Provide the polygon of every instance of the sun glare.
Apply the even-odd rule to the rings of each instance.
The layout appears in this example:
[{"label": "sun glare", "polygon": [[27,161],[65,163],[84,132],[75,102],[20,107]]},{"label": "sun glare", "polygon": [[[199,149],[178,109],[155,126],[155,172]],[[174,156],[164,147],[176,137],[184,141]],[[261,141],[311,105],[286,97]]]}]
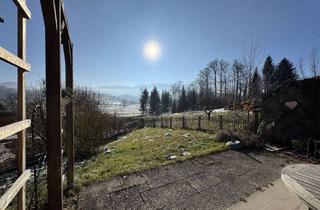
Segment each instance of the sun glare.
[{"label": "sun glare", "polygon": [[155,61],[158,60],[161,55],[161,48],[159,43],[155,41],[151,41],[147,42],[144,46],[144,54],[145,58],[151,61]]}]

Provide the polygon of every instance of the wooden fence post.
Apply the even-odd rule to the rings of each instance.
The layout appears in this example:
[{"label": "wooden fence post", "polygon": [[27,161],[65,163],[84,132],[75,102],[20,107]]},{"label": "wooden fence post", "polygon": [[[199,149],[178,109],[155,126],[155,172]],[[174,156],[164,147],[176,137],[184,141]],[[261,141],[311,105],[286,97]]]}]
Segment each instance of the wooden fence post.
[{"label": "wooden fence post", "polygon": [[170,115],[169,122],[170,127],[172,130],[172,117]]},{"label": "wooden fence post", "polygon": [[258,112],[254,112],[254,132],[256,133],[259,126],[259,119]]},{"label": "wooden fence post", "polygon": [[185,127],[185,118],[186,117],[182,116],[182,129],[186,128]]},{"label": "wooden fence post", "polygon": [[152,127],[155,128],[156,127],[155,122],[155,118],[153,116],[152,121]]},{"label": "wooden fence post", "polygon": [[163,117],[161,117],[161,128],[164,128],[163,121]]},{"label": "wooden fence post", "polygon": [[198,116],[198,130],[201,130],[201,116]]},{"label": "wooden fence post", "polygon": [[219,129],[222,130],[223,128],[223,119],[222,115],[219,115]]}]

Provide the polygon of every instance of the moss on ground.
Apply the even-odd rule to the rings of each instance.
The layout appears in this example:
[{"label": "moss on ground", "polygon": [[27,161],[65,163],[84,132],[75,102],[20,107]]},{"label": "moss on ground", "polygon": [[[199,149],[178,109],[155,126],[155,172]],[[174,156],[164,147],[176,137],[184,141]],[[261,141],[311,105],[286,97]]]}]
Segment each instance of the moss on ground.
[{"label": "moss on ground", "polygon": [[[94,159],[76,167],[76,181],[78,186],[86,185],[118,175],[149,169],[192,158],[216,152],[224,151],[226,149],[223,143],[215,141],[216,135],[200,131],[175,129],[177,130],[156,128],[143,128],[145,129],[136,130],[114,142],[108,144],[109,148],[114,149],[114,151],[110,153],[101,153]],[[171,160],[167,158],[171,155],[175,155],[176,159]],[[183,151],[188,154],[182,155]]]}]

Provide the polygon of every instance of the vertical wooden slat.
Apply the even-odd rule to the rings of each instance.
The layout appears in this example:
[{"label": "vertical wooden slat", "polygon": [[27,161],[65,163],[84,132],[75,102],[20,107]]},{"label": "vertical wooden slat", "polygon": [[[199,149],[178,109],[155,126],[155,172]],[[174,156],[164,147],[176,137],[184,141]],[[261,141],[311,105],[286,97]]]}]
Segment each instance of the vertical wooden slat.
[{"label": "vertical wooden slat", "polygon": [[[25,75],[24,69],[18,68],[18,93],[17,120],[20,121],[25,120],[26,118],[25,84]],[[26,20],[23,15],[18,8],[18,18],[17,16],[18,27],[17,32],[18,30],[18,57],[25,61],[26,57]],[[26,156],[25,152],[26,150],[26,133],[24,129],[23,131],[19,132],[18,135],[18,175],[22,175],[25,170],[26,164],[26,160],[25,162]],[[18,194],[18,210],[25,210],[25,205],[26,193],[25,186],[23,186]],[[21,0],[24,4],[27,0]]]},{"label": "vertical wooden slat", "polygon": [[61,7],[60,0],[41,0],[41,3],[45,24],[46,60],[46,87],[47,131],[47,140],[48,162],[48,208],[51,210],[61,210],[63,206],[62,203],[63,194],[62,187],[62,145],[61,124],[62,126],[60,109],[61,103],[61,83],[60,60],[61,26]]}]

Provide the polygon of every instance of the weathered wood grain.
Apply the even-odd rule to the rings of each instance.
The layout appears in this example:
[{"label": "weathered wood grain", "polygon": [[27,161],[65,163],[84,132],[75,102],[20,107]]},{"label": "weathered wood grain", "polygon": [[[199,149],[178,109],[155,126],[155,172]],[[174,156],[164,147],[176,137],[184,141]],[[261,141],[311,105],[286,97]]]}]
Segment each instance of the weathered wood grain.
[{"label": "weathered wood grain", "polygon": [[16,5],[18,7],[19,11],[24,17],[24,18],[31,19],[31,13],[24,1],[20,0],[13,0],[13,1]]},{"label": "weathered wood grain", "polygon": [[23,130],[29,127],[30,127],[31,121],[29,120],[24,120],[6,126],[0,127],[0,140],[4,139]]},{"label": "weathered wood grain", "polygon": [[48,210],[62,210],[63,206],[62,168],[62,140],[61,129],[62,125],[60,107],[61,109],[61,70],[60,59],[61,51],[60,53],[61,33],[61,4],[60,0],[41,0],[42,13],[44,18],[45,28],[46,56],[46,100],[47,104],[46,108],[47,112],[47,134],[46,132],[47,140],[48,164],[47,176],[48,178]]},{"label": "weathered wood grain", "polygon": [[[17,109],[17,120],[21,121],[26,120],[26,100],[25,69],[18,66],[18,71],[17,75],[18,79],[18,94],[17,98],[18,100]],[[24,61],[26,60],[26,19],[22,11],[27,11],[22,8],[20,8],[18,12],[17,20],[18,46],[17,45],[18,53],[18,58]],[[18,133],[18,151],[17,155],[18,169],[18,174],[21,175],[23,174],[26,168],[26,133],[25,128]],[[18,210],[26,210],[26,187],[22,186],[18,194]],[[22,7],[25,6],[26,0],[20,0],[16,2],[19,2]]]},{"label": "weathered wood grain", "polygon": [[314,209],[320,209],[320,165],[310,164],[297,164],[295,165],[291,165],[286,167],[282,170],[281,175],[282,179],[287,187],[295,194],[300,198],[307,203],[307,205]]},{"label": "weathered wood grain", "polygon": [[31,174],[30,170],[27,170],[22,173],[22,174],[13,184],[2,196],[0,199],[0,209],[3,210],[7,207],[20,190],[23,186],[24,187],[29,178],[30,178]]},{"label": "weathered wood grain", "polygon": [[0,59],[6,62],[22,69],[25,71],[30,71],[31,69],[31,65],[27,63],[23,60],[15,55],[11,53],[7,50],[1,47],[0,48]]}]

